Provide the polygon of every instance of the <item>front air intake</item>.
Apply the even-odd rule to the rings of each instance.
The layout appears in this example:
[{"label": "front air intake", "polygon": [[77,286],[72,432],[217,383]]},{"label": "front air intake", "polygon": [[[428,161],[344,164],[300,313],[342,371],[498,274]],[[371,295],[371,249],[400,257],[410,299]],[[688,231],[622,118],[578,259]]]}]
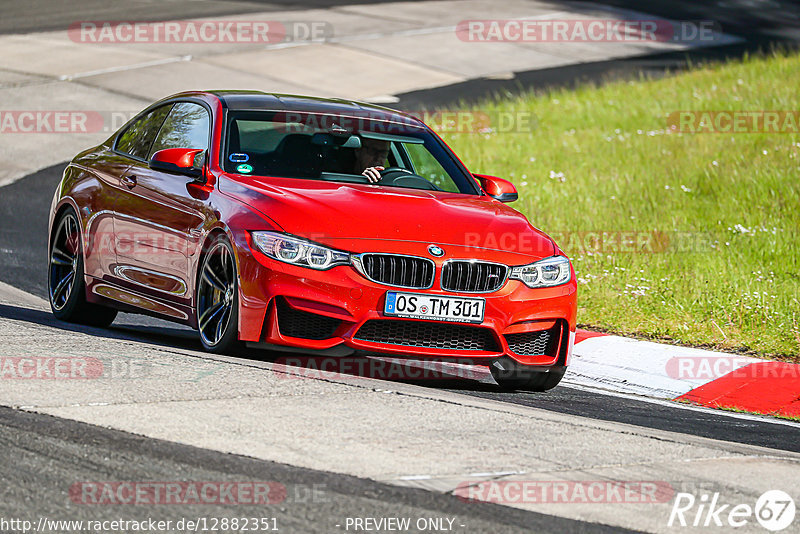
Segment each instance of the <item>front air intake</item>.
[{"label": "front air intake", "polygon": [[366,322],[355,335],[355,339],[377,343],[424,348],[473,351],[497,352],[501,350],[492,332],[487,328],[448,323],[402,320],[373,319]]}]

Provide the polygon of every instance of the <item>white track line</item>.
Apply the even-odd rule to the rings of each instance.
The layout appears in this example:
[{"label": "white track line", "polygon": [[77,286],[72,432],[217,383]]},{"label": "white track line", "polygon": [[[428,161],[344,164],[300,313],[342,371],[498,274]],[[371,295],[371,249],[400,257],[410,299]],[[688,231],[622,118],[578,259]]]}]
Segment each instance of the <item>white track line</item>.
[{"label": "white track line", "polygon": [[191,55],[172,57],[148,61],[134,64],[112,67],[79,73],[59,76],[57,79],[60,81],[68,81],[110,73],[128,71],[154,66],[193,60]]}]

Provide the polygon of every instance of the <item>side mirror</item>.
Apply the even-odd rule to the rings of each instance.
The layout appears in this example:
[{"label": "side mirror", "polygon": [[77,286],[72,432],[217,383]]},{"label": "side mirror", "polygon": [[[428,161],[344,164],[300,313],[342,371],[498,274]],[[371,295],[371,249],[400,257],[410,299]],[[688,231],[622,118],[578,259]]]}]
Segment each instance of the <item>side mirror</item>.
[{"label": "side mirror", "polygon": [[483,190],[490,196],[504,203],[512,202],[518,200],[518,193],[514,185],[509,181],[498,177],[486,175],[472,174],[479,181]]},{"label": "side mirror", "polygon": [[206,151],[202,149],[173,148],[158,151],[154,154],[149,162],[150,168],[156,170],[174,174],[184,175],[196,180],[202,176],[202,163],[196,166],[195,161],[199,155]]}]

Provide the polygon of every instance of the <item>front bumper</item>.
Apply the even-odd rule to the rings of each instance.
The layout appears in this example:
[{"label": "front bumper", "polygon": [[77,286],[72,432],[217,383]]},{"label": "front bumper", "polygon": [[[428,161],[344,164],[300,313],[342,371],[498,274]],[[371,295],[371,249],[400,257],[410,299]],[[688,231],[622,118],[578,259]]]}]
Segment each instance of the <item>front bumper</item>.
[{"label": "front bumper", "polygon": [[[530,289],[518,280],[509,280],[496,292],[485,294],[460,293],[441,290],[438,278],[431,289],[421,290],[392,287],[369,281],[350,266],[338,266],[326,271],[319,271],[277,262],[249,248],[239,255],[240,289],[240,340],[316,353],[343,355],[357,351],[402,357],[469,360],[486,364],[505,355],[522,364],[547,367],[568,364],[576,325],[576,284],[574,274],[570,283],[550,288]],[[385,317],[383,311],[387,291],[404,291],[452,296],[482,297],[486,300],[484,322],[475,325]],[[441,269],[441,260],[436,260],[437,269]]]}]

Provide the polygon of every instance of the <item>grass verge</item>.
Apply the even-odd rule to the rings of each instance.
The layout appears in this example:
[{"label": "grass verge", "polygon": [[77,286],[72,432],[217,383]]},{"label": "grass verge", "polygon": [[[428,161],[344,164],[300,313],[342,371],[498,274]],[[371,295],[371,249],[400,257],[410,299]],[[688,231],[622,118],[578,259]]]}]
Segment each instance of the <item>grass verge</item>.
[{"label": "grass verge", "polygon": [[[800,362],[800,136],[796,133],[680,133],[669,128],[666,117],[680,110],[799,110],[797,88],[800,84],[800,56],[777,53],[768,56],[701,68],[659,80],[643,80],[495,99],[468,109],[497,121],[478,134],[442,131],[442,137],[456,150],[470,169],[511,179],[519,189],[521,199],[513,206],[525,213],[534,225],[550,234],[573,260],[579,281],[579,323],[626,335],[634,335]],[[533,127],[524,122],[534,116]]]}]

